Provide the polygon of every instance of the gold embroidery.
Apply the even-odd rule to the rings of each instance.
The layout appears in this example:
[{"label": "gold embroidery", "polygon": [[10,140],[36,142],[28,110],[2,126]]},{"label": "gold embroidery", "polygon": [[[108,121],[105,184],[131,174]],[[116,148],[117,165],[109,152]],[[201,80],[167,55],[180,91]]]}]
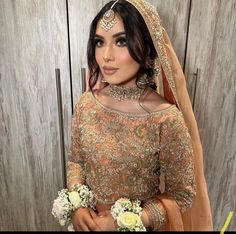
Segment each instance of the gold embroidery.
[{"label": "gold embroidery", "polygon": [[113,203],[120,197],[125,196],[131,199],[137,199],[146,200],[160,193],[159,188],[160,167],[165,173],[165,187],[167,192],[173,195],[182,210],[191,205],[192,199],[195,193],[194,188],[194,175],[192,161],[192,151],[191,140],[187,129],[184,123],[181,112],[174,106],[165,110],[144,115],[128,114],[111,110],[98,104],[94,98],[91,92],[86,92],[81,98],[76,107],[76,111],[73,117],[72,132],[72,146],[71,153],[69,157],[69,164],[68,180],[73,180],[73,178],[84,178],[85,182],[93,191],[97,200],[103,203]]}]

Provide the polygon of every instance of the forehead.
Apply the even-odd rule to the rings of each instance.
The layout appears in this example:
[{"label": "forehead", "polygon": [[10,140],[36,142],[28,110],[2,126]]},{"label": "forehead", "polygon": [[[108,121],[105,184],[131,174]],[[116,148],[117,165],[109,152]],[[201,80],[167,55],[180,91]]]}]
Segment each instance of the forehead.
[{"label": "forehead", "polygon": [[105,36],[113,35],[119,32],[123,32],[125,31],[123,22],[122,18],[118,15],[115,15],[115,18],[116,22],[112,28],[110,30],[106,31],[102,28],[100,24],[101,20],[99,20],[97,26],[96,30],[96,34],[100,35]]}]

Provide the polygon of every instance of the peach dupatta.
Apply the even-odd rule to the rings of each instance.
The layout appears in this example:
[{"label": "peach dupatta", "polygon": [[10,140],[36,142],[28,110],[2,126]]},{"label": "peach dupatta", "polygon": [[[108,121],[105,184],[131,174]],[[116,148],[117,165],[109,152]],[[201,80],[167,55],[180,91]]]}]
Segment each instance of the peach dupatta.
[{"label": "peach dupatta", "polygon": [[155,78],[159,88],[158,92],[167,100],[177,106],[182,113],[186,124],[189,130],[191,136],[194,155],[194,169],[196,184],[196,195],[193,201],[192,207],[182,214],[177,204],[172,197],[165,193],[156,196],[157,198],[167,210],[168,222],[162,230],[171,231],[212,231],[213,229],[211,210],[204,173],[203,158],[202,146],[195,117],[193,111],[186,85],[186,81],[182,69],[167,33],[161,24],[159,16],[155,8],[147,2],[143,0],[126,0],[130,3],[140,12],[148,28],[159,58],[155,61],[161,72],[159,77]]}]

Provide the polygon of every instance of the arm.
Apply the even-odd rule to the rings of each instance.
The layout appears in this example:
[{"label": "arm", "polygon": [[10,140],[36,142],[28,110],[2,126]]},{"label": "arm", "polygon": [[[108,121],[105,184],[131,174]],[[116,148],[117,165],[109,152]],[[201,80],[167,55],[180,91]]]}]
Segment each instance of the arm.
[{"label": "arm", "polygon": [[[162,148],[160,154],[160,161],[162,170],[165,176],[165,193],[173,197],[182,213],[188,208],[191,207],[192,201],[195,194],[195,182],[193,162],[193,153],[190,135],[180,112],[174,112],[173,116],[163,123],[161,131],[161,144]],[[156,198],[148,201],[144,204],[144,210],[146,211],[151,222],[151,225],[154,230],[160,230],[168,221],[167,213],[162,203]]]},{"label": "arm", "polygon": [[68,157],[67,168],[67,186],[69,190],[70,190],[73,185],[76,184],[84,184],[85,182],[85,177],[83,167],[83,156],[80,144],[79,120],[80,111],[79,107],[79,103],[78,102],[75,106],[75,111],[72,117],[71,128],[71,145]]},{"label": "arm", "polygon": [[[67,168],[67,187],[69,190],[76,184],[85,184],[85,180],[84,165],[84,160],[83,153],[81,148],[80,135],[81,137],[80,131],[79,124],[81,101],[75,105],[75,111],[72,118],[71,131],[71,145],[68,157]],[[83,208],[81,207],[74,211],[71,218],[72,223],[76,231],[99,231],[100,229],[96,223],[95,224],[94,219],[98,215],[90,208]]]}]

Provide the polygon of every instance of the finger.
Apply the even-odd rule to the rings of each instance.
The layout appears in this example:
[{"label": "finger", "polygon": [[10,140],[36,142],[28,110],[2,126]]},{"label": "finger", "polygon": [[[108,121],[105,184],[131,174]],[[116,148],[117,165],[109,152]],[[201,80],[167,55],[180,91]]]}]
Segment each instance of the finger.
[{"label": "finger", "polygon": [[80,231],[91,231],[88,226],[87,224],[80,224],[80,229],[79,227]]},{"label": "finger", "polygon": [[91,218],[91,220],[89,221],[87,225],[88,225],[89,229],[92,231],[101,231],[100,227],[98,226],[95,220],[97,217],[98,219],[98,216],[95,212],[91,210],[90,212]]},{"label": "finger", "polygon": [[91,209],[89,209],[89,212],[90,214],[93,219],[98,217],[97,213],[93,210]]},{"label": "finger", "polygon": [[95,218],[98,218],[97,214],[91,209],[87,209],[88,212],[87,213],[83,218],[84,219],[80,220],[80,228],[84,231],[94,231],[98,230],[98,231],[100,230],[96,223],[94,221]]},{"label": "finger", "polygon": [[76,229],[75,227],[75,231],[83,231],[78,225]]},{"label": "finger", "polygon": [[72,223],[75,231],[82,231],[81,224],[78,222],[74,223]]},{"label": "finger", "polygon": [[104,210],[106,211],[102,211],[98,213],[99,218],[100,217],[103,217],[111,214],[109,210]]},{"label": "finger", "polygon": [[91,231],[101,231],[100,227],[94,222],[90,222],[89,224],[88,222],[88,227],[90,230]]},{"label": "finger", "polygon": [[73,224],[73,227],[75,231],[82,231],[79,225],[77,224]]}]

